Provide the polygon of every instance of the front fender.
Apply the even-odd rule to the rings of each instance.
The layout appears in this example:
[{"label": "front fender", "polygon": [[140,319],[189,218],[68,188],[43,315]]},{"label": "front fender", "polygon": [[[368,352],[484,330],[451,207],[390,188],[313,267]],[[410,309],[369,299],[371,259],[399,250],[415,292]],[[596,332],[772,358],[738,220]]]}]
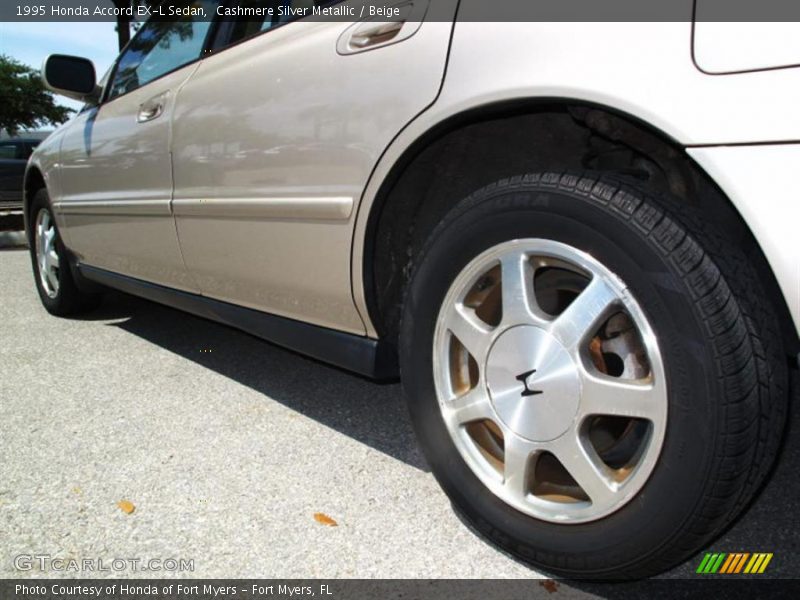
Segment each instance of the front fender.
[{"label": "front fender", "polygon": [[[64,130],[69,124],[58,129],[39,145],[29,159],[24,176],[23,206],[25,230],[30,237],[30,206],[36,192],[43,187],[47,189],[51,201],[57,200],[61,194],[59,178],[59,171],[61,144]],[[62,216],[54,211],[54,216],[62,238],[67,246],[69,245],[68,230]]]}]

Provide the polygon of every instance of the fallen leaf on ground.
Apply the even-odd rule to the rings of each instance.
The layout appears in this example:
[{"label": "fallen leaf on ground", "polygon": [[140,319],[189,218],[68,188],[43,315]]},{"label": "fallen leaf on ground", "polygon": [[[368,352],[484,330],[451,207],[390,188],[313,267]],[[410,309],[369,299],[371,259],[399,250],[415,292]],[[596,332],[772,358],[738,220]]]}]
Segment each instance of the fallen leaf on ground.
[{"label": "fallen leaf on ground", "polygon": [[320,524],[333,527],[338,526],[338,523],[333,519],[327,515],[323,513],[314,513],[314,519]]},{"label": "fallen leaf on ground", "polygon": [[552,593],[556,592],[558,590],[559,584],[551,579],[548,579],[539,581],[539,586],[544,587],[547,592]]},{"label": "fallen leaf on ground", "polygon": [[129,501],[125,500],[122,500],[117,503],[117,505],[120,509],[127,514],[132,514],[135,510],[135,505]]}]

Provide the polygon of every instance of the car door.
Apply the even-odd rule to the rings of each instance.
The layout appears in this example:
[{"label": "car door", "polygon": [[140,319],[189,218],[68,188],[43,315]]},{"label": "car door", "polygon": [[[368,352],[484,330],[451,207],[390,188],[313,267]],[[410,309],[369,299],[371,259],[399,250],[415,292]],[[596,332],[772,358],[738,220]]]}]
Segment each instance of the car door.
[{"label": "car door", "polygon": [[[281,24],[281,19],[244,28],[253,36],[206,58],[182,91],[175,109],[173,149],[175,187],[173,208],[185,263],[204,295],[272,313],[362,335],[366,331],[352,300],[350,254],[357,204],[379,156],[398,132],[435,99],[442,82],[456,2],[437,1],[437,18],[432,18],[427,0],[399,3],[403,10],[394,21],[352,21],[307,19]],[[354,15],[361,14],[354,2],[341,2],[332,9],[354,7]],[[298,9],[313,2],[280,2]]]},{"label": "car door", "polygon": [[[146,22],[119,58],[101,104],[84,109],[65,133],[61,148],[60,195],[53,208],[63,216],[72,249],[84,263],[145,280],[183,289],[197,291],[182,261],[170,205],[172,197],[172,176],[170,152],[171,120],[177,96],[201,58],[212,23],[209,19],[197,16],[169,22],[153,20]],[[218,0],[190,1],[184,4],[203,7],[208,15],[214,15]]]}]

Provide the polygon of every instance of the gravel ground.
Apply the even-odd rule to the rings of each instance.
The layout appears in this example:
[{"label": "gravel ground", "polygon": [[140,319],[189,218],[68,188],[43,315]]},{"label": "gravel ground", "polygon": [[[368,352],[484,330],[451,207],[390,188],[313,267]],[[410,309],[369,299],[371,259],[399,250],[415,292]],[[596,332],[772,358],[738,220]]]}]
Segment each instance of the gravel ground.
[{"label": "gravel ground", "polygon": [[[27,252],[9,249],[0,255],[0,577],[56,576],[60,573],[15,570],[14,557],[20,554],[44,554],[64,558],[194,559],[194,571],[181,574],[193,577],[537,578],[541,576],[485,543],[456,516],[416,447],[398,385],[378,385],[296,355],[227,328],[154,304],[120,294],[111,294],[98,311],[82,319],[65,320],[47,316],[35,295]],[[767,575],[785,577],[800,573],[797,551],[800,451],[792,436],[775,478],[754,508],[710,550],[776,552]],[[667,575],[672,578],[692,574],[695,560]],[[315,521],[314,513],[323,513],[339,523],[335,528]],[[117,503],[129,501],[136,509],[128,515]],[[560,591],[584,595],[562,583]],[[136,575],[130,570],[112,575]]]}]

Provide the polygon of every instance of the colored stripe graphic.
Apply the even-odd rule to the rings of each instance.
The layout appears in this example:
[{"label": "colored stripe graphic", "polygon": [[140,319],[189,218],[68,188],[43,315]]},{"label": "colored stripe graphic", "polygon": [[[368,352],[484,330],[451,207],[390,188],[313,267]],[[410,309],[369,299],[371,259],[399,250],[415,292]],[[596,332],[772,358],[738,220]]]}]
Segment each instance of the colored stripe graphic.
[{"label": "colored stripe graphic", "polygon": [[773,555],[772,553],[758,553],[754,554],[744,571],[744,573],[760,574],[764,572]]},{"label": "colored stripe graphic", "polygon": [[762,573],[764,573],[766,569],[767,566],[771,560],[773,556],[773,553],[768,553],[765,558],[761,565],[760,570],[757,572]]},{"label": "colored stripe graphic", "polygon": [[738,574],[742,573],[751,574],[763,574],[773,557],[773,553],[706,553],[696,571],[699,574]]},{"label": "colored stripe graphic", "polygon": [[706,553],[703,559],[698,567],[696,571],[696,573],[706,573],[705,569],[707,565],[710,560],[711,554],[707,553]]},{"label": "colored stripe graphic", "polygon": [[755,565],[755,564],[759,559],[760,555],[758,554],[753,554],[752,558],[750,560],[745,568],[744,573],[750,573]]},{"label": "colored stripe graphic", "polygon": [[738,558],[739,554],[729,554],[727,558],[723,564],[719,572],[723,574],[730,573],[731,566],[735,563]]},{"label": "colored stripe graphic", "polygon": [[738,566],[742,560],[743,553],[735,553],[730,556],[728,565],[727,563],[727,568],[723,568],[722,573],[731,574],[735,573]]},{"label": "colored stripe graphic", "polygon": [[746,562],[750,555],[750,553],[742,553],[740,558],[733,572],[737,574],[741,572]]},{"label": "colored stripe graphic", "polygon": [[726,553],[707,553],[696,572],[706,574],[712,574],[717,573],[726,556]]},{"label": "colored stripe graphic", "polygon": [[713,565],[710,571],[710,573],[717,573],[717,572],[726,556],[726,554],[724,553],[720,553],[719,556]]}]

